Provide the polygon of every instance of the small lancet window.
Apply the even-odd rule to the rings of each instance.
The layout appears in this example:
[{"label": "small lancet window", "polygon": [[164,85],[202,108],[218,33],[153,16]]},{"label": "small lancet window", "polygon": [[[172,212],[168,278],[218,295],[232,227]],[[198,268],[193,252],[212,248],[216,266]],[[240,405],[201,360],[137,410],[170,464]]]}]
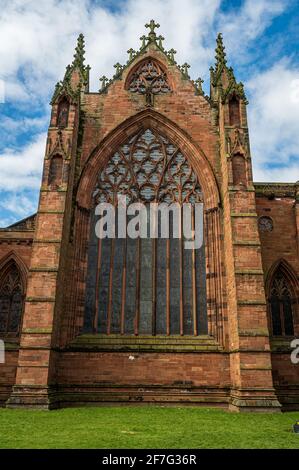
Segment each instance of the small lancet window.
[{"label": "small lancet window", "polygon": [[240,116],[240,103],[238,98],[234,95],[230,98],[229,103],[229,118],[230,126],[235,126],[239,127],[241,123]]},{"label": "small lancet window", "polygon": [[65,98],[64,98],[59,102],[58,106],[57,121],[57,127],[64,128],[68,126],[69,108],[69,103],[67,99]]},{"label": "small lancet window", "polygon": [[270,290],[269,303],[271,318],[271,324],[272,334],[275,336],[294,336],[294,322],[293,324],[294,307],[295,303],[289,283],[282,271],[279,268],[272,281]]},{"label": "small lancet window", "polygon": [[51,186],[59,186],[62,182],[63,161],[63,159],[61,155],[55,155],[51,158],[50,163],[48,180],[48,184]]}]

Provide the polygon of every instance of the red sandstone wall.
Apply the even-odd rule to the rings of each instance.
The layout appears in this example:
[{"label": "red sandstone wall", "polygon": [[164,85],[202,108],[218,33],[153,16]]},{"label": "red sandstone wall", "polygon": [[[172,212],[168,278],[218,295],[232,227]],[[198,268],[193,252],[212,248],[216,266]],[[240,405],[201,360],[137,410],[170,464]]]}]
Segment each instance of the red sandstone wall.
[{"label": "red sandstone wall", "polygon": [[[3,259],[12,252],[16,253],[22,260],[27,267],[29,268],[31,256],[31,252],[32,238],[24,238],[22,233],[18,232],[9,232],[9,239],[7,236],[7,232],[4,232],[0,232],[0,266]],[[5,233],[6,237],[4,239],[4,233]]]},{"label": "red sandstone wall", "polygon": [[165,353],[141,353],[129,352],[125,353],[111,352],[95,353],[69,352],[61,354],[58,361],[57,374],[58,383],[64,384],[69,383],[83,384],[102,383],[143,385],[141,384],[162,385],[172,385],[176,383],[191,382],[195,386],[230,386],[228,356],[223,354]]},{"label": "red sandstone wall", "polygon": [[192,403],[218,404],[222,406],[228,401],[230,382],[229,360],[228,355],[213,353],[206,354],[182,353],[128,353],[109,352],[97,353],[67,352],[60,355],[57,365],[57,381],[62,392],[64,403],[92,402],[135,401],[157,401],[171,403],[179,402]]},{"label": "red sandstone wall", "polygon": [[[299,263],[297,242],[296,238],[297,232],[296,221],[295,202],[294,198],[288,197],[284,197],[271,199],[260,196],[256,198],[258,216],[267,216],[272,218],[273,222],[273,231],[269,232],[260,232],[263,267],[266,279],[269,271],[275,262],[281,259],[286,260],[293,269],[295,274],[299,277]],[[274,385],[278,392],[278,396],[281,402],[286,403],[292,407],[298,406],[298,396],[293,399],[292,395],[298,394],[299,384],[299,365],[292,364],[291,359],[290,340],[280,341],[273,339],[271,342],[273,375]],[[299,338],[299,329],[298,306],[296,307],[294,323],[295,329],[295,335]]]},{"label": "red sandstone wall", "polygon": [[295,202],[293,198],[280,198],[270,199],[266,197],[257,197],[256,200],[258,216],[268,216],[272,218],[274,227],[272,232],[260,232],[260,236],[262,247],[262,260],[264,269],[266,276],[268,271],[271,267],[278,259],[283,258],[290,264],[295,271],[299,276],[299,261],[297,247],[296,236],[297,230],[296,225],[295,206]]}]

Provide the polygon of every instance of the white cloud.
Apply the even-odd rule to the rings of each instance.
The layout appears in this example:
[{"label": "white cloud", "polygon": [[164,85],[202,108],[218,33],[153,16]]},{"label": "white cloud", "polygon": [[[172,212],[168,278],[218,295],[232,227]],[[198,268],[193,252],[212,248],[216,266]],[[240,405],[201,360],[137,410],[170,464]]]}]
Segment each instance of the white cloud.
[{"label": "white cloud", "polygon": [[251,42],[261,35],[266,28],[270,25],[274,17],[282,13],[287,8],[288,0],[245,0],[245,1],[241,8],[235,12],[232,10],[229,15],[220,15],[219,26],[225,38],[225,43],[230,54],[232,54],[240,60],[243,55],[246,60],[247,48]]},{"label": "white cloud", "polygon": [[48,116],[44,116],[30,118],[26,117],[18,119],[12,118],[8,116],[3,117],[0,122],[0,130],[8,132],[22,131],[23,133],[29,130],[36,131],[36,129],[43,129],[47,124],[49,120]]},{"label": "white cloud", "polygon": [[39,189],[41,174],[46,142],[46,134],[41,132],[32,143],[30,143],[22,149],[18,151],[7,149],[0,154],[0,191],[18,191],[28,189]]},{"label": "white cloud", "polygon": [[[18,0],[10,1],[5,0],[0,18],[0,63],[1,77],[7,81],[7,97],[21,100],[38,96],[46,96],[55,82],[62,78],[66,65],[71,62],[78,32],[85,33],[87,45],[87,59],[92,66],[92,85],[95,90],[99,87],[98,78],[103,73],[111,75],[114,73],[113,64],[119,60],[127,61],[127,48],[140,46],[139,38],[145,31],[144,24],[153,18],[161,24],[160,32],[165,36],[167,47],[175,47],[178,51],[178,58],[184,61],[193,59],[197,69],[201,66],[202,73],[208,68],[208,61],[213,55],[212,48],[203,47],[204,38],[210,37],[212,47],[215,41],[212,28],[221,0],[187,0],[183,2],[179,0],[129,0],[123,4],[122,10],[116,14],[105,8],[105,2],[96,3],[86,0],[41,0],[37,2],[32,0],[22,1]],[[18,76],[20,69],[23,73]]]},{"label": "white cloud", "polygon": [[[299,163],[298,159],[299,139],[298,125],[299,107],[299,68],[294,68],[287,59],[283,59],[269,70],[258,74],[247,83],[247,89],[250,94],[250,104],[248,108],[252,156],[255,180],[282,181],[295,181],[299,179]],[[271,165],[280,165],[281,169],[271,168]]]},{"label": "white cloud", "polygon": [[[32,198],[25,194],[19,193],[9,193],[0,201],[0,208],[4,209],[11,212],[19,218],[25,218],[29,214],[33,214],[36,210],[36,201],[33,201]],[[14,223],[9,221],[12,220],[8,218],[9,223]]]},{"label": "white cloud", "polygon": [[227,14],[220,13],[221,0],[150,0],[128,0],[122,3],[122,7],[116,14],[105,7],[105,2],[93,2],[89,0],[39,0],[2,0],[2,13],[0,17],[0,76],[7,81],[7,93],[9,98],[18,100],[35,99],[39,96],[45,98],[54,87],[54,83],[62,78],[66,65],[71,62],[76,38],[80,31],[86,35],[86,57],[92,68],[91,77],[92,87],[95,91],[99,86],[98,79],[103,73],[110,76],[114,73],[113,64],[118,61],[127,61],[127,48],[137,48],[140,44],[139,38],[145,31],[144,24],[153,18],[161,24],[159,32],[165,37],[166,48],[174,47],[178,52],[177,57],[179,61],[191,61],[193,70],[192,76],[203,75],[207,76],[209,66],[214,59],[216,24],[225,34],[225,41],[234,55],[240,51],[240,40],[245,50],[247,42],[254,40],[268,25],[274,16],[282,12],[287,3],[280,0],[246,0],[243,7]]}]

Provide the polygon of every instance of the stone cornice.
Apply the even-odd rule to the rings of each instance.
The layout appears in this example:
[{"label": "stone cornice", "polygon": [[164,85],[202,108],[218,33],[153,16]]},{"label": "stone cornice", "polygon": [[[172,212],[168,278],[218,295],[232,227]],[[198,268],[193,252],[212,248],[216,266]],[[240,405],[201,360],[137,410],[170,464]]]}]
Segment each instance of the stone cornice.
[{"label": "stone cornice", "polygon": [[257,196],[262,196],[267,197],[271,199],[277,197],[290,197],[295,199],[299,197],[299,182],[295,183],[274,183],[263,182],[259,183],[254,183],[255,192]]}]

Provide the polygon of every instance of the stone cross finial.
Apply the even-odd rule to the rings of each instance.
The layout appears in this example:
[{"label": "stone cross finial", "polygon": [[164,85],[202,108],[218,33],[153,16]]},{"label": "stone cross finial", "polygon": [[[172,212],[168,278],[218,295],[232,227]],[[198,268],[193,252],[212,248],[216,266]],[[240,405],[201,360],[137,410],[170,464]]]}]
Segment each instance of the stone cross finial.
[{"label": "stone cross finial", "polygon": [[157,25],[153,19],[151,20],[150,21],[150,22],[145,25],[146,28],[150,28],[150,33],[148,34],[152,35],[156,35],[155,30],[155,29],[160,27],[160,26],[157,22]]},{"label": "stone cross finial", "polygon": [[195,79],[195,83],[194,81],[197,91],[201,94],[203,94],[202,84],[204,83],[204,80],[199,77],[196,81]]},{"label": "stone cross finial", "polygon": [[116,74],[117,76],[121,73],[122,69],[122,65],[118,62],[113,66],[116,70]]},{"label": "stone cross finial", "polygon": [[147,38],[147,36],[143,35],[144,36],[140,37],[141,42],[142,40],[141,48],[144,48],[145,46],[145,42]]},{"label": "stone cross finial", "polygon": [[169,50],[167,55],[168,55],[169,58],[172,63],[175,63],[174,54],[176,54],[177,51],[172,48],[172,49]]},{"label": "stone cross finial", "polygon": [[129,61],[131,61],[133,59],[134,55],[136,52],[134,49],[130,48],[127,52],[129,55]]},{"label": "stone cross finial", "polygon": [[181,66],[181,70],[183,74],[186,78],[189,78],[188,70],[190,67],[191,66],[187,63],[185,63]]},{"label": "stone cross finial", "polygon": [[99,82],[102,82],[101,90],[105,89],[106,85],[107,85],[108,79],[104,74],[99,80],[101,81]]},{"label": "stone cross finial", "polygon": [[162,42],[165,38],[164,37],[160,35],[160,36],[157,37],[158,42],[158,46],[162,49],[163,49],[163,44]]}]

